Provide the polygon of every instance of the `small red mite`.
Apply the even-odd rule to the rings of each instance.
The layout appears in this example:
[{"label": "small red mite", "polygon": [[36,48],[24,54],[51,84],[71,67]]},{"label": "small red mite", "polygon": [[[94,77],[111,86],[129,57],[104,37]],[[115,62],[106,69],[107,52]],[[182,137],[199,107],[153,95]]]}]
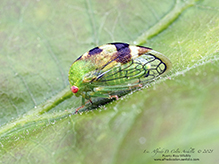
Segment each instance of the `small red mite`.
[{"label": "small red mite", "polygon": [[77,93],[79,89],[78,88],[77,86],[73,86],[72,85],[71,90],[73,93]]}]

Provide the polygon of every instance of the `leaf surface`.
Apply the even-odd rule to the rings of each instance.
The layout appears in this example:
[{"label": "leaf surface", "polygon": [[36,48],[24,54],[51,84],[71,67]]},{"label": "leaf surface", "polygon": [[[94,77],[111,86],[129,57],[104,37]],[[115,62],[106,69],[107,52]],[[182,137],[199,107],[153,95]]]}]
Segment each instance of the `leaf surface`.
[{"label": "leaf surface", "polygon": [[[198,159],[200,163],[213,163],[218,160],[219,146],[218,96],[219,86],[219,42],[218,38],[219,30],[219,2],[211,0],[164,0],[108,1],[104,0],[66,1],[29,1],[1,0],[0,5],[0,122],[0,162],[7,163],[156,163],[155,159],[162,159],[163,151],[169,151],[169,155],[176,154],[178,148],[182,155],[189,154],[191,159]],[[71,96],[68,80],[68,71],[72,62],[85,52],[96,46],[115,41],[138,44],[149,47],[167,56],[173,64],[172,70],[164,77],[140,91],[129,94],[118,100],[91,111],[76,115],[71,115],[77,107],[81,106],[81,99]],[[205,154],[204,150],[214,150]],[[187,161],[187,163],[194,163],[194,161]],[[194,154],[189,150],[195,150]]]}]

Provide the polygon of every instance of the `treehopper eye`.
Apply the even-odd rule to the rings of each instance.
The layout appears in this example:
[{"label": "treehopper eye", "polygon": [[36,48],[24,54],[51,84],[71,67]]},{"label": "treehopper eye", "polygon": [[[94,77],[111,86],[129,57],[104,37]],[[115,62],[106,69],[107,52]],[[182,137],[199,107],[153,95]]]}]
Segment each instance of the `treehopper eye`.
[{"label": "treehopper eye", "polygon": [[130,45],[126,43],[120,43],[111,43],[96,47],[90,50],[78,58],[71,66],[69,72],[69,81],[71,88],[71,90],[75,96],[82,96],[82,106],[76,109],[75,113],[85,106],[85,100],[89,100],[91,102],[91,97],[114,98],[118,99],[116,93],[119,91],[125,91],[137,88],[144,86],[153,81],[158,77],[168,72],[171,67],[171,63],[169,59],[162,54],[149,48],[141,46],[134,45]]}]

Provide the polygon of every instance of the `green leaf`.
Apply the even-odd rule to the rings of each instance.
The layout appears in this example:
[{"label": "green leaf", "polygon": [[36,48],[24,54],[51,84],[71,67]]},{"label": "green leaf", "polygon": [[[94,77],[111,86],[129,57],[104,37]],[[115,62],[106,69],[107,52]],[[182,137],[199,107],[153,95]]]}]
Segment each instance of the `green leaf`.
[{"label": "green leaf", "polygon": [[[83,1],[61,1],[43,0],[29,1],[4,0],[0,2],[0,113],[0,163],[152,163],[157,163],[156,159],[163,159],[168,163],[168,159],[182,159],[188,158],[187,162],[195,163],[188,160],[197,160],[201,163],[214,163],[218,161],[219,131],[218,111],[219,70],[219,2],[211,0],[167,0],[103,1],[99,0],[91,1],[87,0]],[[78,57],[93,47],[114,41],[118,41],[143,45],[165,54],[171,61],[173,66],[171,71],[164,77],[142,90],[126,95],[118,100],[91,111],[72,115],[76,108],[81,105],[81,99],[73,96],[70,91],[68,80],[68,71],[72,62]]]}]

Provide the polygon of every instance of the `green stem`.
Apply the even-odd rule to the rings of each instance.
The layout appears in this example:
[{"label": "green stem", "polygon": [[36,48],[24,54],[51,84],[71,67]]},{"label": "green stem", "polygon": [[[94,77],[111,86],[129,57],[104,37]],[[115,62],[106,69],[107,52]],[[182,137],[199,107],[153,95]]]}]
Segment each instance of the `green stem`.
[{"label": "green stem", "polygon": [[176,20],[183,11],[189,7],[194,5],[197,0],[192,0],[186,1],[186,2],[181,0],[177,0],[173,9],[158,22],[152,27],[148,30],[146,31],[134,41],[134,44],[141,45],[147,42],[148,39],[158,34],[167,28],[170,24]]}]

